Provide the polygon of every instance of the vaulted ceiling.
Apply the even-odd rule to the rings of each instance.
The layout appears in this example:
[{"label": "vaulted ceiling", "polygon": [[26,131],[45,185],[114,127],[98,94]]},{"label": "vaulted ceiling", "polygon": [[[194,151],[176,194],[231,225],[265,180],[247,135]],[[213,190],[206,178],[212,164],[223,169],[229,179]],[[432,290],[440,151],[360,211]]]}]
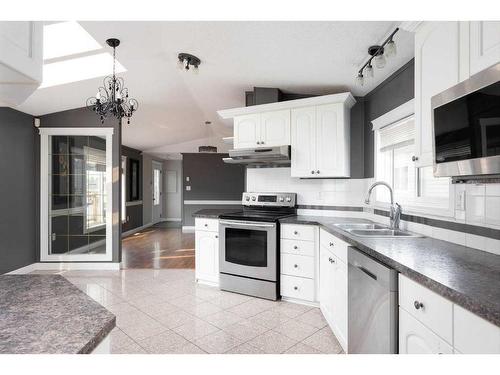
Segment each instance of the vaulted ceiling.
[{"label": "vaulted ceiling", "polygon": [[[133,97],[139,100],[140,107],[129,126],[124,125],[123,144],[167,158],[179,152],[196,152],[198,145],[211,144],[227,151],[228,145],[222,143],[221,138],[232,135],[230,124],[217,117],[216,110],[244,106],[244,91],[251,90],[254,86],[279,88],[286,92],[313,94],[325,94],[350,91],[355,95],[364,95],[413,57],[413,35],[401,30],[395,37],[398,49],[398,55],[389,61],[384,69],[376,70],[374,79],[363,87],[355,86],[356,72],[366,59],[368,46],[380,42],[397,26],[397,22],[200,22],[79,22],[104,47],[106,38],[117,37],[123,42],[117,50],[118,61],[128,70],[121,74]],[[17,108],[36,116],[84,106],[86,99],[94,95],[103,78],[96,78],[67,84],[39,89]],[[177,55],[180,51],[197,55],[202,61],[198,76],[177,69]],[[212,125],[205,125],[204,121],[211,121]]]}]

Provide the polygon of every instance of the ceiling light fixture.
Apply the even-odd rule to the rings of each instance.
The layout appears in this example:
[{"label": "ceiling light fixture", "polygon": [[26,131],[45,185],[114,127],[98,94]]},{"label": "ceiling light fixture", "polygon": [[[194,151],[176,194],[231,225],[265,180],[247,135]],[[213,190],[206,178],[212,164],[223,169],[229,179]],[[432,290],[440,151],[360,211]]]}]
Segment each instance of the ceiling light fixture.
[{"label": "ceiling light fixture", "polygon": [[128,88],[124,88],[124,80],[120,77],[116,77],[115,64],[116,66],[116,49],[120,44],[120,40],[113,38],[106,40],[106,43],[113,48],[113,74],[104,78],[102,87],[99,87],[96,96],[88,99],[86,103],[87,107],[88,108],[100,116],[101,123],[103,124],[108,115],[110,114],[117,118],[121,124],[122,118],[127,117],[127,123],[130,124],[130,118],[138,108],[138,101],[135,99],[129,98]]},{"label": "ceiling light fixture", "polygon": [[400,30],[397,27],[386,39],[381,45],[376,45],[368,47],[368,54],[371,56],[359,70],[356,80],[359,86],[363,86],[365,82],[364,81],[364,76],[371,78],[373,77],[373,71],[372,60],[374,60],[375,66],[379,69],[385,68],[386,62],[386,58],[391,58],[396,56],[397,52],[396,45],[393,39],[394,35]]},{"label": "ceiling light fixture", "polygon": [[197,57],[193,55],[186,53],[179,53],[178,56],[178,68],[181,70],[189,71],[191,67],[194,74],[198,74],[199,70],[199,65],[201,64],[201,60]]}]

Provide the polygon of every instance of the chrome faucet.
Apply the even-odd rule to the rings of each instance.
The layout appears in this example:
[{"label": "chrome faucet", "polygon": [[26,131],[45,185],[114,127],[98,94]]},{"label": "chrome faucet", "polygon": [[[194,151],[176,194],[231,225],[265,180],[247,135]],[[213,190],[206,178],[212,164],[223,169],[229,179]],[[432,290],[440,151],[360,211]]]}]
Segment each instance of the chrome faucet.
[{"label": "chrome faucet", "polygon": [[394,230],[395,229],[399,229],[399,226],[402,209],[398,203],[394,203],[393,191],[390,185],[383,181],[379,181],[372,184],[368,190],[368,192],[365,201],[366,205],[370,203],[370,198],[372,191],[375,187],[380,185],[384,186],[388,188],[390,193],[390,201],[391,203],[389,215],[390,223],[390,228]]}]

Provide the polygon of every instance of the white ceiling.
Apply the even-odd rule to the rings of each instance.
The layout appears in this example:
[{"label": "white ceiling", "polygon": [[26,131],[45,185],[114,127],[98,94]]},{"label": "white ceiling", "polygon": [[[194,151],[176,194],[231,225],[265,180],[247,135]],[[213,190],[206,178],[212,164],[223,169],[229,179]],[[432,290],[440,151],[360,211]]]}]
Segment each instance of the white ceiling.
[{"label": "white ceiling", "polygon": [[[123,144],[164,157],[172,157],[171,153],[196,152],[198,146],[204,144],[217,145],[221,151],[229,148],[220,138],[232,135],[232,128],[217,116],[216,110],[244,106],[244,91],[252,90],[253,86],[276,87],[286,92],[314,94],[328,94],[350,90],[355,95],[364,95],[413,57],[413,35],[401,30],[395,36],[399,54],[381,70],[375,69],[375,78],[362,88],[355,86],[356,72],[366,59],[368,46],[382,41],[397,26],[397,22],[200,22],[79,22],[102,45],[108,37],[116,37],[123,42],[117,50],[117,57],[127,70],[123,76],[132,96],[139,100],[140,106],[130,125],[124,125]],[[94,95],[103,78],[98,78],[38,90],[17,109],[36,115],[40,115],[83,106],[87,98]],[[198,56],[202,61],[198,75],[181,71],[176,67],[178,52],[187,52]],[[211,125],[204,125],[205,120],[212,121]]]}]

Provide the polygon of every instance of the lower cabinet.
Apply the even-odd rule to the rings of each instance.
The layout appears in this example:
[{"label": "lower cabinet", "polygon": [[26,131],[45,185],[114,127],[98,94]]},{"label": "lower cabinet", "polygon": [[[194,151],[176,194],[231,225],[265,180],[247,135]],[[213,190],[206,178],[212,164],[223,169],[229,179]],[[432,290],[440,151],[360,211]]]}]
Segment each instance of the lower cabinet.
[{"label": "lower cabinet", "polygon": [[399,354],[453,354],[453,349],[451,346],[403,309],[399,308]]},{"label": "lower cabinet", "polygon": [[196,282],[205,283],[212,285],[219,285],[219,233],[215,231],[196,230],[195,235],[195,272]]},{"label": "lower cabinet", "polygon": [[320,308],[330,327],[344,349],[347,350],[347,270],[347,265],[343,262],[324,246],[320,246]]}]

